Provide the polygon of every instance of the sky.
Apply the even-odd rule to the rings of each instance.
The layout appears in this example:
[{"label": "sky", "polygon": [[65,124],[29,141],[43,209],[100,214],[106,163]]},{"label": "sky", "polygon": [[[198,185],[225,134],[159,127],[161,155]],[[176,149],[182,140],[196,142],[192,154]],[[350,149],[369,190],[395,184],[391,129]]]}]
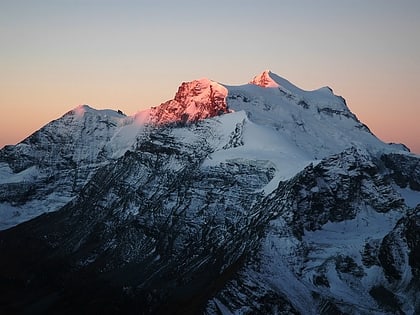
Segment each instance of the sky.
[{"label": "sky", "polygon": [[307,91],[330,85],[336,95],[344,96],[350,109],[383,141],[405,143],[413,152],[420,153],[420,1],[416,0],[333,0],[252,0],[175,1],[117,0],[0,0],[0,148],[7,144],[15,144],[46,124],[81,104],[87,104],[98,109],[119,109],[129,115],[171,99],[182,82],[205,77],[229,85],[244,84],[267,68]]}]

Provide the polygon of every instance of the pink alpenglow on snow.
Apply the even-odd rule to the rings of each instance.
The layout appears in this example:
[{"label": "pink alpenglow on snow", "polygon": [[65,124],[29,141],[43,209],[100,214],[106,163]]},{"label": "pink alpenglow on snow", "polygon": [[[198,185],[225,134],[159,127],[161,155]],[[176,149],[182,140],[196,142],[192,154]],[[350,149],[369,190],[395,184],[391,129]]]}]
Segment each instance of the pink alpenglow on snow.
[{"label": "pink alpenglow on snow", "polygon": [[[228,90],[219,83],[204,78],[202,79],[182,83],[175,95],[174,99],[165,102],[149,109],[139,111],[131,117],[127,117],[127,121],[133,121],[138,127],[146,125],[154,125],[158,126],[170,124],[185,123],[190,123],[221,115],[232,111],[228,109],[226,101]],[[72,111],[78,115],[83,115],[84,107],[80,106]]]},{"label": "pink alpenglow on snow", "polygon": [[254,77],[250,83],[251,84],[257,85],[263,87],[279,87],[279,84],[272,79],[270,75],[272,71],[266,70],[260,74]]},{"label": "pink alpenglow on snow", "polygon": [[86,110],[85,106],[87,105],[81,105],[77,106],[77,107],[73,109],[73,113],[78,117],[82,117],[84,114]]},{"label": "pink alpenglow on snow", "polygon": [[153,107],[150,114],[152,123],[160,125],[165,124],[181,122],[181,123],[194,122],[223,114],[229,112],[226,101],[228,90],[219,83],[204,78],[202,79],[182,83],[177,92],[173,100],[170,100],[156,107]]}]

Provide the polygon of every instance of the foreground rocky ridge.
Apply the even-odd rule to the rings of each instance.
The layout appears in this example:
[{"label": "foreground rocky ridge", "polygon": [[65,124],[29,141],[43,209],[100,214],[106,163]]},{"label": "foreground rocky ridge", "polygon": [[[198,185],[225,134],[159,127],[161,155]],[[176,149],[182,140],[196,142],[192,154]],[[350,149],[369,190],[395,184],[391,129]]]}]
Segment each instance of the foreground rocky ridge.
[{"label": "foreground rocky ridge", "polygon": [[[279,314],[297,314],[342,313],[352,314],[419,313],[419,237],[420,170],[419,157],[404,151],[402,146],[383,144],[350,112],[342,98],[336,96],[327,88],[306,92],[266,70],[248,85],[237,87],[223,86],[205,79],[183,84],[173,100],[132,117],[114,111],[97,111],[85,106],[77,108],[16,146],[0,150],[2,174],[6,174],[0,188],[3,205],[18,205],[22,211],[30,203],[46,211],[57,210],[0,233],[0,251],[5,259],[0,260],[0,310],[7,313],[66,313],[85,312],[151,314]],[[66,194],[67,199],[53,207],[57,193]],[[25,195],[23,182],[33,186],[32,193]]]},{"label": "foreground rocky ridge", "polygon": [[[415,208],[408,207],[394,186],[391,178],[383,168],[383,162],[353,148],[337,155],[325,159],[315,166],[310,165],[293,179],[281,183],[275,191],[256,206],[268,216],[265,232],[258,249],[245,265],[207,305],[207,314],[218,314],[223,308],[234,314],[291,314],[341,314],[417,314],[420,308],[417,254],[419,243],[419,218],[420,204]],[[413,164],[418,159],[412,158]],[[390,157],[383,156],[384,161]]]}]

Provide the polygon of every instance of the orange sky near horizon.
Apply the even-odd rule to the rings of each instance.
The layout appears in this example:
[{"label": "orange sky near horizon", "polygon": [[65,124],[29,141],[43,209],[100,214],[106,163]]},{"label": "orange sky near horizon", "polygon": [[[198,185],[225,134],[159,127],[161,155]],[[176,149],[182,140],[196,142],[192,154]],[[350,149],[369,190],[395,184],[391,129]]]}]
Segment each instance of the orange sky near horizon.
[{"label": "orange sky near horizon", "polygon": [[389,0],[353,1],[338,4],[333,0],[271,1],[259,2],[244,0],[202,2],[188,0],[175,3],[161,0],[151,3],[147,1],[78,0],[70,1],[30,1],[17,0],[0,2],[0,38],[2,45],[0,52],[0,146],[17,143],[50,121],[59,117],[79,104],[88,104],[95,108],[119,109],[129,115],[171,99],[182,82],[205,77],[229,85],[243,84],[267,68],[307,91],[327,85],[345,98],[350,109],[383,141],[405,143],[414,152],[420,155],[420,92],[420,42],[417,37],[420,26],[420,2],[412,0],[397,2]]}]

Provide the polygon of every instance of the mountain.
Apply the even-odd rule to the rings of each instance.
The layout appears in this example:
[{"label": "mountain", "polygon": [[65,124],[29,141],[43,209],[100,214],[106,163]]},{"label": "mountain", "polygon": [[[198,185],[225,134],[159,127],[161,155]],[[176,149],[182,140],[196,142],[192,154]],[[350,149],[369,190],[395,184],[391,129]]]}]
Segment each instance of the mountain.
[{"label": "mountain", "polygon": [[420,312],[420,256],[420,157],[409,152],[405,146],[383,143],[349,110],[344,99],[327,87],[312,91],[305,91],[269,71],[265,71],[243,86],[231,86],[204,79],[183,83],[173,99],[130,117],[118,111],[93,109],[85,105],[78,107],[42,128],[17,145],[0,149],[0,216],[3,230],[0,234],[0,311],[7,313],[65,313],[196,314],[414,314]]}]

